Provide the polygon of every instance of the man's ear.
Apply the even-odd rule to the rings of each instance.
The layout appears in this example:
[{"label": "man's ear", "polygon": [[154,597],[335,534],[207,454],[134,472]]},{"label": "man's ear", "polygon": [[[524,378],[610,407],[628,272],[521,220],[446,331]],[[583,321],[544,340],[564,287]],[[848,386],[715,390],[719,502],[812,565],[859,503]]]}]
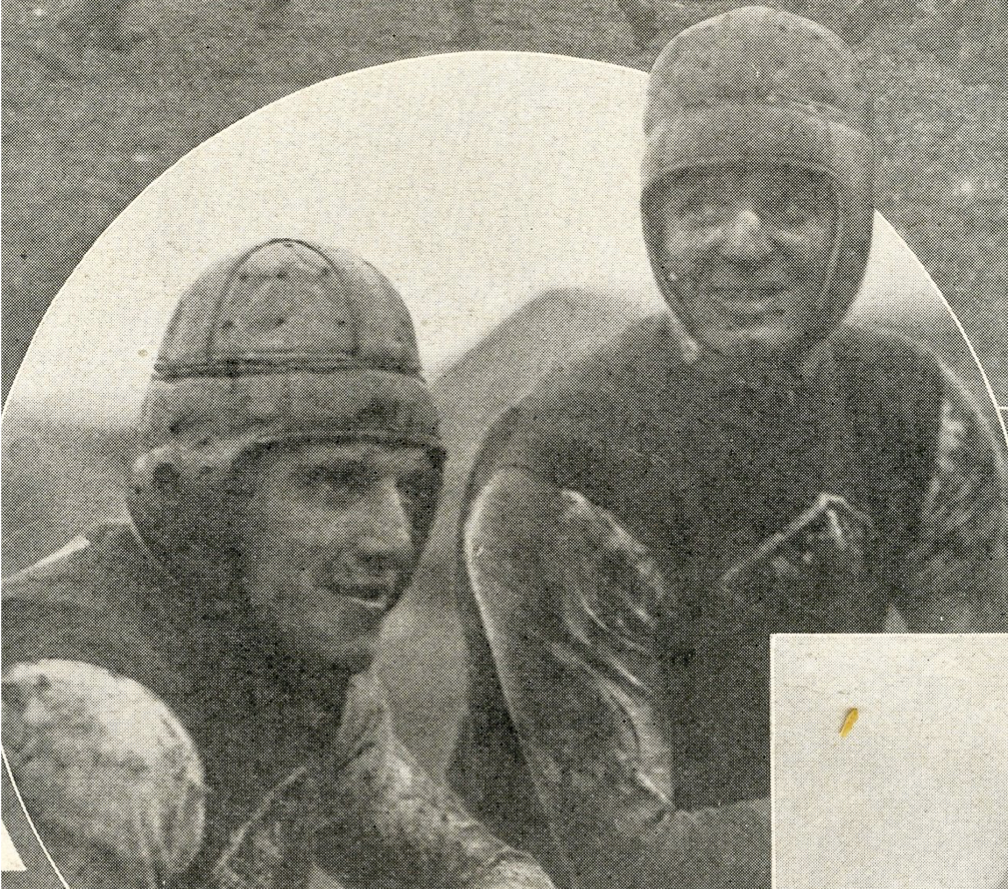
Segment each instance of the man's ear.
[{"label": "man's ear", "polygon": [[181,488],[181,479],[177,468],[168,463],[158,463],[151,471],[151,486],[154,493],[161,498],[168,500],[179,500]]}]

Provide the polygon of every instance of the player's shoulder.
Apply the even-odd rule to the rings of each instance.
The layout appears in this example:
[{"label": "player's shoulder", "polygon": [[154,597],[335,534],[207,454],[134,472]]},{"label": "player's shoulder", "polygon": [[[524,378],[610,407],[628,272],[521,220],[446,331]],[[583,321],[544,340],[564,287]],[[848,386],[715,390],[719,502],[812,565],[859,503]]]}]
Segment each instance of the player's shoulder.
[{"label": "player's shoulder", "polygon": [[667,310],[637,319],[600,346],[569,363],[560,363],[544,376],[525,400],[525,404],[544,414],[558,411],[582,413],[592,405],[601,406],[613,401],[619,404],[632,399],[635,392],[649,393],[657,382],[656,376],[664,380],[678,367],[686,368],[691,343],[676,318]]},{"label": "player's shoulder", "polygon": [[667,309],[643,317],[630,324],[609,341],[588,355],[581,363],[581,367],[587,369],[590,376],[594,376],[596,368],[605,368],[610,373],[620,376],[629,373],[635,376],[647,376],[649,367],[670,368],[679,365],[686,366],[693,345],[677,318]]},{"label": "player's shoulder", "polygon": [[917,340],[903,332],[856,322],[842,324],[828,340],[829,359],[825,364],[834,378],[828,387],[837,386],[850,403],[860,402],[866,410],[873,404],[886,416],[895,411],[914,415],[923,412],[928,415],[936,414],[948,389],[954,385],[954,379],[936,355]]},{"label": "player's shoulder", "polygon": [[63,606],[99,612],[121,607],[130,590],[149,573],[149,558],[128,521],[115,521],[99,524],[79,534],[59,549],[32,564],[3,579],[2,589],[4,608],[15,608],[18,603],[57,611]]},{"label": "player's shoulder", "polygon": [[179,641],[163,618],[167,610],[161,598],[164,590],[152,572],[151,558],[129,525],[116,522],[92,529],[51,555],[3,581],[3,664],[51,659],[82,661],[131,677],[160,693],[165,656]]},{"label": "player's shoulder", "polygon": [[915,338],[904,332],[855,320],[849,320],[838,327],[830,339],[833,355],[847,366],[863,372],[872,372],[876,375],[891,374],[903,376],[912,371],[940,376],[944,373],[944,368],[934,353]]}]

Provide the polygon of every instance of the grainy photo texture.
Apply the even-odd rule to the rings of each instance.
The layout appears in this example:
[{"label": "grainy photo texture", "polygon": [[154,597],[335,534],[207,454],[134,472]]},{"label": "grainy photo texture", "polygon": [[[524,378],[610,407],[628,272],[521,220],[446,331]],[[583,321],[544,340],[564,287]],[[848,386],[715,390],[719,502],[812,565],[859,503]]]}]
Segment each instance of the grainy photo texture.
[{"label": "grainy photo texture", "polygon": [[[684,28],[660,50],[648,78],[620,68],[521,54],[464,55],[364,72],[296,95],[219,136],[164,175],[100,240],[42,326],[11,397],[20,438],[5,437],[5,477],[17,446],[14,504],[17,569],[5,576],[3,596],[4,825],[37,885],[157,887],[638,887],[770,887],[774,868],[770,642],[772,634],[987,634],[1008,629],[1006,436],[988,375],[925,271],[876,208],[878,83],[840,34],[791,12],[746,6]],[[62,70],[89,57],[93,35],[121,42],[121,6],[71,26],[63,18],[39,57]],[[80,429],[67,433],[68,407],[122,422],[142,386],[134,428],[86,447]],[[655,8],[622,5],[639,46],[659,37]],[[1004,796],[1003,758],[994,752],[976,768],[992,798]],[[54,446],[83,467],[60,476],[38,458]],[[458,41],[473,42],[475,6],[460,4]],[[256,9],[263,30],[287,4]],[[48,552],[55,529],[78,526]]]}]

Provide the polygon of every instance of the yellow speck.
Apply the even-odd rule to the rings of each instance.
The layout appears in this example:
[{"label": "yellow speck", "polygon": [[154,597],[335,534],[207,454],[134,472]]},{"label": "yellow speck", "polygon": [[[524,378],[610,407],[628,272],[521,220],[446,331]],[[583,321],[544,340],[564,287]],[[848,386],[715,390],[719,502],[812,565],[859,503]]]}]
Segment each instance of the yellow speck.
[{"label": "yellow speck", "polygon": [[846,737],[851,731],[858,718],[858,708],[851,708],[847,713],[841,728],[840,731],[840,737]]}]

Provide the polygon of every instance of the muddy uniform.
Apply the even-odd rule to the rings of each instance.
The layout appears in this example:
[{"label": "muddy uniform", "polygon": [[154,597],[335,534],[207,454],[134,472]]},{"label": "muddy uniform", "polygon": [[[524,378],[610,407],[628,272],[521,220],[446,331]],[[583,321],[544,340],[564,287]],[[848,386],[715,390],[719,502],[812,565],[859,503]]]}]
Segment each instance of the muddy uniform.
[{"label": "muddy uniform", "polygon": [[[892,604],[915,631],[970,630],[988,595],[1004,589],[999,455],[993,433],[938,364],[896,338],[848,328],[837,333],[811,378],[773,379],[759,389],[703,363],[685,365],[670,319],[656,316],[628,332],[615,348],[586,362],[500,418],[486,439],[469,491],[470,548],[459,597],[474,667],[468,718],[455,759],[456,784],[471,807],[501,835],[578,877],[575,885],[596,885],[581,863],[625,855],[649,861],[659,874],[709,860],[723,880],[738,866],[767,878],[769,862],[737,857],[748,841],[768,837],[769,752],[767,635],[772,632],[881,632]],[[721,579],[809,510],[813,535],[839,521],[841,538],[818,566],[808,566],[804,539],[786,542],[760,564],[724,584]],[[528,500],[517,501],[490,480],[507,469],[527,474]],[[824,494],[844,505],[813,514]],[[641,865],[641,885],[655,885]],[[550,832],[562,855],[549,849]]]},{"label": "muddy uniform", "polygon": [[[348,886],[474,886],[496,874],[498,885],[527,885],[503,881],[509,864],[525,865],[525,859],[494,839],[460,809],[452,796],[429,780],[393,736],[383,692],[372,670],[353,677],[335,670],[322,673],[269,646],[226,607],[194,614],[189,596],[158,568],[129,525],[110,525],[82,539],[67,554],[5,581],[3,605],[3,658],[5,666],[42,657],[88,662],[134,678],[161,698],[189,732],[202,756],[208,786],[206,837],[198,862],[176,883],[180,886],[201,886],[235,834],[261,807],[267,792],[307,765],[306,777],[285,790],[286,835],[309,828],[318,833],[314,846],[320,865]],[[252,885],[262,885],[248,870],[254,857],[246,852],[228,866]]]},{"label": "muddy uniform", "polygon": [[[988,424],[940,363],[901,337],[842,323],[861,284],[871,238],[871,161],[851,54],[833,34],[794,16],[751,7],[704,22],[675,39],[656,62],[648,98],[642,204],[645,235],[656,279],[673,312],[640,321],[595,355],[555,373],[492,426],[471,475],[459,538],[459,600],[472,662],[468,713],[452,768],[453,781],[471,808],[502,836],[537,855],[554,879],[578,887],[725,887],[770,885],[768,637],[773,632],[881,632],[891,608],[915,631],[1004,629],[1004,449]],[[661,216],[681,178],[697,170],[749,171],[756,163],[771,178],[795,167],[830,185],[833,242],[821,292],[791,293],[817,308],[781,314],[795,320],[788,351],[731,356],[687,334],[697,328],[712,341],[736,330],[721,320],[734,297],[723,284],[709,312],[696,299],[710,261],[724,280],[752,281],[764,267],[783,280],[787,255],[749,204],[719,227],[722,206],[685,208],[682,232],[698,243],[696,264],[671,265],[663,239],[680,220]],[[735,315],[770,328],[765,308]],[[751,307],[771,299],[749,283]],[[793,211],[769,206],[787,226]]]}]

